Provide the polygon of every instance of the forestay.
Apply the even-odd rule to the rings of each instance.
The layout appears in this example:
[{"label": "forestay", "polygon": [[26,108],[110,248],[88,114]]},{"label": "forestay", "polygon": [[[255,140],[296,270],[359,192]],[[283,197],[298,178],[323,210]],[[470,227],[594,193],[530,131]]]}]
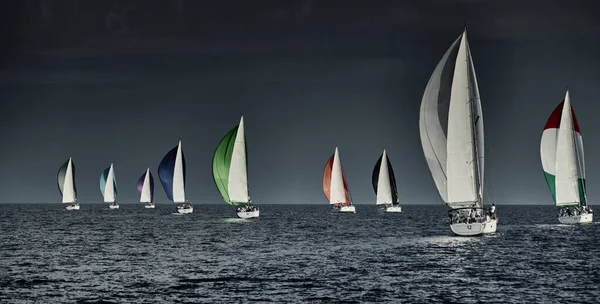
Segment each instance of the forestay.
[{"label": "forestay", "polygon": [[213,179],[225,202],[232,205],[242,205],[246,204],[250,201],[248,188],[247,167],[247,151],[243,116],[241,117],[239,125],[235,127],[227,133],[218,145],[213,156]]},{"label": "forestay", "polygon": [[186,202],[185,193],[185,188],[186,168],[185,159],[181,144],[179,140],[179,144],[167,153],[162,160],[158,168],[159,178],[167,195],[167,197],[175,203],[182,203]]},{"label": "forestay", "polygon": [[337,147],[336,148],[335,153],[330,157],[325,166],[322,183],[324,194],[330,202],[330,204],[352,204],[349,198],[347,182],[344,175]]},{"label": "forestay", "polygon": [[57,175],[58,185],[59,191],[62,195],[62,203],[72,203],[76,202],[76,198],[77,194],[75,184],[74,182],[75,178],[75,166],[70,157],[60,168]]},{"label": "forestay", "polygon": [[451,46],[444,55],[434,71],[425,90],[421,104],[419,125],[422,147],[430,170],[441,197],[448,206],[454,208],[466,206],[481,205],[483,198],[483,179],[484,157],[483,119],[479,94],[475,72],[465,31]]},{"label": "forestay", "polygon": [[579,205],[586,206],[585,180],[585,168],[583,144],[580,127],[575,113],[571,105],[569,93],[567,90],[564,100],[553,111],[545,125],[541,140],[540,151],[542,165],[547,183],[557,206]]}]

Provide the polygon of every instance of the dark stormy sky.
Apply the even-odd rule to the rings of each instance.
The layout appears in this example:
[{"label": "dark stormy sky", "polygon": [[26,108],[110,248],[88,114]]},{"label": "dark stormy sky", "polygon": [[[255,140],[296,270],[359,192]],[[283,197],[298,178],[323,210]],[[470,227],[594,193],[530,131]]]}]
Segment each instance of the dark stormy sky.
[{"label": "dark stormy sky", "polygon": [[[354,202],[373,204],[375,199],[370,182],[372,167],[385,147],[396,173],[402,203],[441,203],[423,156],[418,132],[418,112],[422,94],[433,68],[466,23],[482,98],[486,137],[486,195],[500,204],[551,204],[551,197],[544,180],[539,158],[539,144],[542,128],[551,111],[563,99],[565,86],[571,87],[571,97],[582,128],[587,156],[589,195],[593,203],[600,180],[600,140],[593,132],[600,129],[598,97],[600,93],[600,8],[596,1],[514,0],[317,1],[303,0],[239,1],[139,1],[13,0],[0,3],[0,99],[2,176],[0,180],[0,202],[61,202],[55,183],[58,167],[71,155],[76,165],[80,203],[101,203],[98,181],[101,171],[114,161],[121,203],[134,202],[139,198],[134,183],[149,165],[155,174],[162,156],[182,138],[187,162],[187,195],[193,203],[217,203],[222,201],[211,177],[211,156],[219,140],[244,114],[247,132],[251,197],[258,203],[326,203],[320,186],[324,164],[338,145]],[[168,202],[157,179],[156,202]]]}]

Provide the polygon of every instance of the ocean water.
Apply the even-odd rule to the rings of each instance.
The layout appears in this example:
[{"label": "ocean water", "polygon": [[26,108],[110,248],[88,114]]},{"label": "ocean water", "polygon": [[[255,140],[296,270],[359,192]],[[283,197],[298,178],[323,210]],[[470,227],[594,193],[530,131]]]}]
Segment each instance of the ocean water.
[{"label": "ocean water", "polygon": [[176,208],[172,205],[158,205],[156,210],[145,210],[142,205],[125,204],[118,210],[109,210],[105,204],[82,204],[82,211],[68,212],[59,204],[5,204],[0,207],[0,303],[175,303],[180,302],[213,303],[262,302],[287,303],[369,303],[373,302],[438,303],[600,303],[600,223],[571,226],[558,224],[553,206],[498,206],[499,226],[496,234],[480,237],[456,237],[451,234],[444,206],[405,205],[402,214],[382,214],[373,205],[357,205],[357,214],[331,214],[327,205],[261,205],[261,218],[257,220],[236,219],[233,208],[226,205],[195,205],[194,214],[181,216],[171,214]]}]

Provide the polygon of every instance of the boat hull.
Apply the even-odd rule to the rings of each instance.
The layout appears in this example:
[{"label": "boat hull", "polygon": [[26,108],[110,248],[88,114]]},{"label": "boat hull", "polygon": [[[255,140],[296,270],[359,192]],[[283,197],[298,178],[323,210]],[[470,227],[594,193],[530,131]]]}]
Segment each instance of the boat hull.
[{"label": "boat hull", "polygon": [[144,206],[144,208],[149,209],[153,209],[155,208],[155,204],[151,203],[147,204]]},{"label": "boat hull", "polygon": [[497,219],[492,219],[481,222],[471,223],[459,223],[451,224],[450,226],[453,233],[460,236],[474,236],[492,233],[495,233],[497,228]]},{"label": "boat hull", "polygon": [[191,205],[190,208],[185,208],[182,206],[178,206],[177,209],[178,213],[181,214],[189,214],[193,213],[193,208]]},{"label": "boat hull", "polygon": [[78,204],[74,204],[76,205],[70,205],[66,206],[66,210],[80,210],[80,205]]},{"label": "boat hull", "polygon": [[402,209],[401,206],[390,206],[385,209],[386,214],[387,213],[401,213]]},{"label": "boat hull", "polygon": [[559,217],[558,219],[560,223],[565,224],[574,224],[591,223],[593,219],[593,213],[588,213],[586,214],[574,216],[569,216]]},{"label": "boat hull", "polygon": [[111,204],[110,206],[109,204],[109,209],[113,210],[115,209],[119,209],[119,205],[117,204]]},{"label": "boat hull", "polygon": [[339,208],[338,212],[341,213],[356,213],[356,210],[354,205],[350,205],[346,206],[343,206]]},{"label": "boat hull", "polygon": [[252,211],[245,211],[237,212],[237,216],[240,218],[245,219],[254,218],[258,218],[259,216],[260,210],[256,210]]}]

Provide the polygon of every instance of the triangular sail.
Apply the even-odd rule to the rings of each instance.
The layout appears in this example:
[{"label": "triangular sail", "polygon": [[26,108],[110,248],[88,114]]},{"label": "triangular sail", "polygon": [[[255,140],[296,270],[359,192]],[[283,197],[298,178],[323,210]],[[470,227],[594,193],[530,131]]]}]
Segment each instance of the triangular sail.
[{"label": "triangular sail", "polygon": [[62,203],[75,203],[77,200],[77,193],[75,185],[75,166],[70,157],[60,168],[58,172],[57,177],[59,191],[62,196]]},{"label": "triangular sail", "polygon": [[186,202],[185,195],[185,187],[186,169],[184,153],[181,147],[181,140],[179,144],[168,152],[164,157],[161,162],[158,169],[159,178],[169,200],[171,200],[175,203],[182,203]]},{"label": "triangular sail", "polygon": [[138,193],[140,194],[140,203],[153,203],[154,185],[154,180],[149,168],[148,168],[146,172],[142,175],[138,181],[137,186]]},{"label": "triangular sail", "polygon": [[452,208],[480,205],[483,199],[483,174],[484,160],[483,119],[479,94],[475,72],[465,31],[451,46],[439,62],[430,79],[424,93],[421,105],[419,122],[422,147],[432,175],[441,197],[448,206]]},{"label": "triangular sail", "polygon": [[351,204],[348,191],[348,187],[346,179],[342,169],[341,161],[339,157],[337,146],[335,152],[331,157],[330,157],[325,166],[322,184],[324,193],[326,197],[330,202],[330,204],[343,204],[341,205]]},{"label": "triangular sail", "polygon": [[383,155],[379,158],[374,167],[372,177],[372,185],[377,196],[376,205],[389,204],[398,204],[398,199],[397,190],[395,177],[391,163],[384,149]]},{"label": "triangular sail", "polygon": [[238,126],[235,127],[225,135],[218,145],[213,156],[212,169],[213,167],[213,179],[225,202],[232,205],[243,205],[249,202],[247,170],[247,151],[243,117],[242,117]]},{"label": "triangular sail", "polygon": [[100,189],[106,203],[111,203],[115,202],[117,193],[117,188],[113,165],[111,163],[111,166],[105,169],[102,173],[100,179]]},{"label": "triangular sail", "polygon": [[580,127],[575,113],[570,103],[569,91],[567,91],[564,101],[562,102],[554,109],[545,125],[541,140],[540,151],[542,165],[547,183],[557,206],[579,205],[586,206],[585,179],[585,168],[583,144]]}]

